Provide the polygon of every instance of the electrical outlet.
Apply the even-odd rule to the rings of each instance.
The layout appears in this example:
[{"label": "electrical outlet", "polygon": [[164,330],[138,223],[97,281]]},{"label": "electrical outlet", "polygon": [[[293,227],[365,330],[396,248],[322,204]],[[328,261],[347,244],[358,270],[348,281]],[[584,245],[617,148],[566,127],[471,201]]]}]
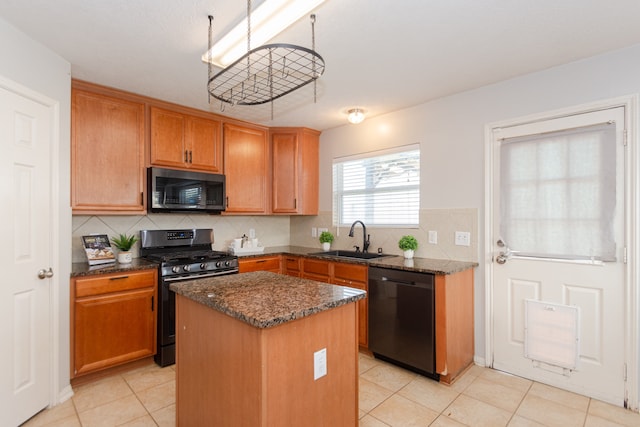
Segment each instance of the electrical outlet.
[{"label": "electrical outlet", "polygon": [[468,232],[462,232],[456,231],[455,234],[455,245],[464,246],[470,246],[470,233]]},{"label": "electrical outlet", "polygon": [[327,375],[327,353],[326,348],[324,348],[314,353],[314,380],[316,380],[326,375]]},{"label": "electrical outlet", "polygon": [[253,239],[254,238],[256,237],[255,233],[255,229],[251,228],[249,230],[249,238]]},{"label": "electrical outlet", "polygon": [[430,230],[432,231],[428,231],[428,242],[431,244],[437,244],[437,231]]},{"label": "electrical outlet", "polygon": [[316,229],[316,227],[312,227],[311,230],[311,237],[315,237],[314,238],[318,237],[317,227]]}]

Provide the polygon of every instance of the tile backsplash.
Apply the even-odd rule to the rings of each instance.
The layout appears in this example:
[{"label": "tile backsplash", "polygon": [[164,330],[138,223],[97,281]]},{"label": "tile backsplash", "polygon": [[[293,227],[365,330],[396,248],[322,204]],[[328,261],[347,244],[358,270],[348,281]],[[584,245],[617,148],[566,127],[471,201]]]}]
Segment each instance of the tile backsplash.
[{"label": "tile backsplash", "polygon": [[[328,228],[334,235],[333,249],[353,249],[354,245],[362,246],[362,228],[357,224],[354,238],[348,237],[349,227],[332,227],[332,212],[322,212],[317,216],[234,216],[191,214],[150,214],[146,216],[92,216],[74,215],[72,219],[72,262],[85,262],[86,258],[81,243],[81,236],[91,234],[106,234],[111,238],[123,233],[136,234],[141,230],[150,229],[213,228],[215,242],[212,249],[219,250],[227,250],[232,240],[245,234],[249,236],[249,230],[254,229],[260,244],[266,247],[291,245],[322,249],[318,237],[312,237],[311,232],[312,228]],[[381,247],[384,253],[401,255],[402,251],[396,245],[401,236],[409,233],[418,239],[419,246],[415,253],[416,257],[478,262],[478,211],[474,208],[460,208],[458,209],[423,209],[420,213],[420,225],[416,228],[382,228],[367,226],[367,232],[370,236],[370,253]],[[470,232],[470,246],[459,246],[454,243],[455,231]],[[428,231],[435,231],[437,235],[437,244],[428,243]],[[139,257],[139,241],[133,247],[133,257]]]},{"label": "tile backsplash", "polygon": [[[367,232],[370,236],[370,244],[369,251],[374,252],[381,248],[384,253],[401,255],[402,251],[398,247],[398,241],[404,235],[413,235],[418,241],[419,245],[415,253],[416,257],[478,262],[478,212],[476,208],[460,208],[458,209],[424,209],[420,211],[420,225],[415,228],[392,228],[367,226]],[[360,224],[356,226],[354,238],[348,236],[350,226],[337,228],[332,225],[332,212],[321,212],[318,216],[296,217],[291,217],[291,245],[321,248],[318,237],[312,237],[312,228],[326,228],[334,234],[335,239],[331,246],[334,249],[353,250],[353,245],[362,246],[363,234]],[[455,246],[455,231],[470,232],[470,246]],[[428,239],[429,231],[435,231],[437,235],[437,244],[431,244]]]},{"label": "tile backsplash", "polygon": [[[249,230],[254,229],[260,244],[266,247],[275,246],[289,245],[290,235],[290,221],[288,216],[229,216],[194,214],[150,214],[146,216],[90,216],[74,215],[72,219],[72,262],[82,262],[87,260],[82,245],[81,236],[95,233],[106,234],[111,238],[124,233],[138,235],[140,230],[152,229],[213,228],[214,232],[214,250],[227,250],[232,240],[245,234],[249,236]],[[133,248],[133,256],[138,258],[140,245],[138,241]]]}]

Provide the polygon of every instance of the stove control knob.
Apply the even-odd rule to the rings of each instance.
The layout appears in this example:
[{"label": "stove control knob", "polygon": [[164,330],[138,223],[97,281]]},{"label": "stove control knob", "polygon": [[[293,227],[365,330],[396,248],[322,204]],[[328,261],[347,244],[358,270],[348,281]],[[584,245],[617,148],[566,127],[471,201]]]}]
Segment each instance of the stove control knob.
[{"label": "stove control knob", "polygon": [[190,270],[190,265],[184,265],[183,269],[185,272],[189,272]]},{"label": "stove control knob", "polygon": [[220,267],[222,263],[219,261],[218,260],[215,264],[216,267]]},{"label": "stove control knob", "polygon": [[172,272],[174,273],[178,273],[180,272],[180,268],[179,266],[176,266],[172,267]]},{"label": "stove control knob", "polygon": [[224,263],[227,268],[230,264],[230,261],[225,261],[225,263]]},{"label": "stove control knob", "polygon": [[205,270],[206,269],[208,265],[205,263],[201,263],[200,265],[200,269],[203,270]]}]

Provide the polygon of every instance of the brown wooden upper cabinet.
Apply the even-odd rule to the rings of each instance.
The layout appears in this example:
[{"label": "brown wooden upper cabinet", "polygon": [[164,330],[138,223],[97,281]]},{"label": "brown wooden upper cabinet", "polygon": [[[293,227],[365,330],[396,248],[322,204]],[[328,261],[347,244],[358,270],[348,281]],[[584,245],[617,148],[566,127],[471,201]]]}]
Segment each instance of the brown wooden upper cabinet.
[{"label": "brown wooden upper cabinet", "polygon": [[320,132],[305,128],[274,128],[270,129],[272,156],[272,212],[284,214],[318,215],[319,160],[319,138]]},{"label": "brown wooden upper cabinet", "polygon": [[224,123],[224,172],[226,176],[227,207],[225,213],[265,214],[269,212],[268,198],[270,185],[269,168],[269,147],[266,129],[241,126],[228,123]]},{"label": "brown wooden upper cabinet", "polygon": [[150,162],[151,166],[162,166],[183,169],[197,170],[218,173],[222,173],[223,169],[222,160],[221,125],[220,121],[156,107],[150,107],[151,115]]},{"label": "brown wooden upper cabinet", "polygon": [[74,81],[72,88],[71,141],[71,206],[74,214],[143,214],[146,209],[143,195],[144,189],[144,138],[145,108],[144,103],[138,102],[83,82]]}]

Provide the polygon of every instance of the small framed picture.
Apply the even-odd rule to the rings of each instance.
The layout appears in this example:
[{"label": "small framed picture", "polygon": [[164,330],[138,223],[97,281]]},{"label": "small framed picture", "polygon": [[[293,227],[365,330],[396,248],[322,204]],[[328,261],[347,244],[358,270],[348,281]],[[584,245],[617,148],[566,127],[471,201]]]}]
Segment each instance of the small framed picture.
[{"label": "small framed picture", "polygon": [[116,259],[113,251],[111,247],[110,240],[106,234],[91,234],[93,235],[82,236],[82,240],[89,265],[95,265],[115,262]]}]

